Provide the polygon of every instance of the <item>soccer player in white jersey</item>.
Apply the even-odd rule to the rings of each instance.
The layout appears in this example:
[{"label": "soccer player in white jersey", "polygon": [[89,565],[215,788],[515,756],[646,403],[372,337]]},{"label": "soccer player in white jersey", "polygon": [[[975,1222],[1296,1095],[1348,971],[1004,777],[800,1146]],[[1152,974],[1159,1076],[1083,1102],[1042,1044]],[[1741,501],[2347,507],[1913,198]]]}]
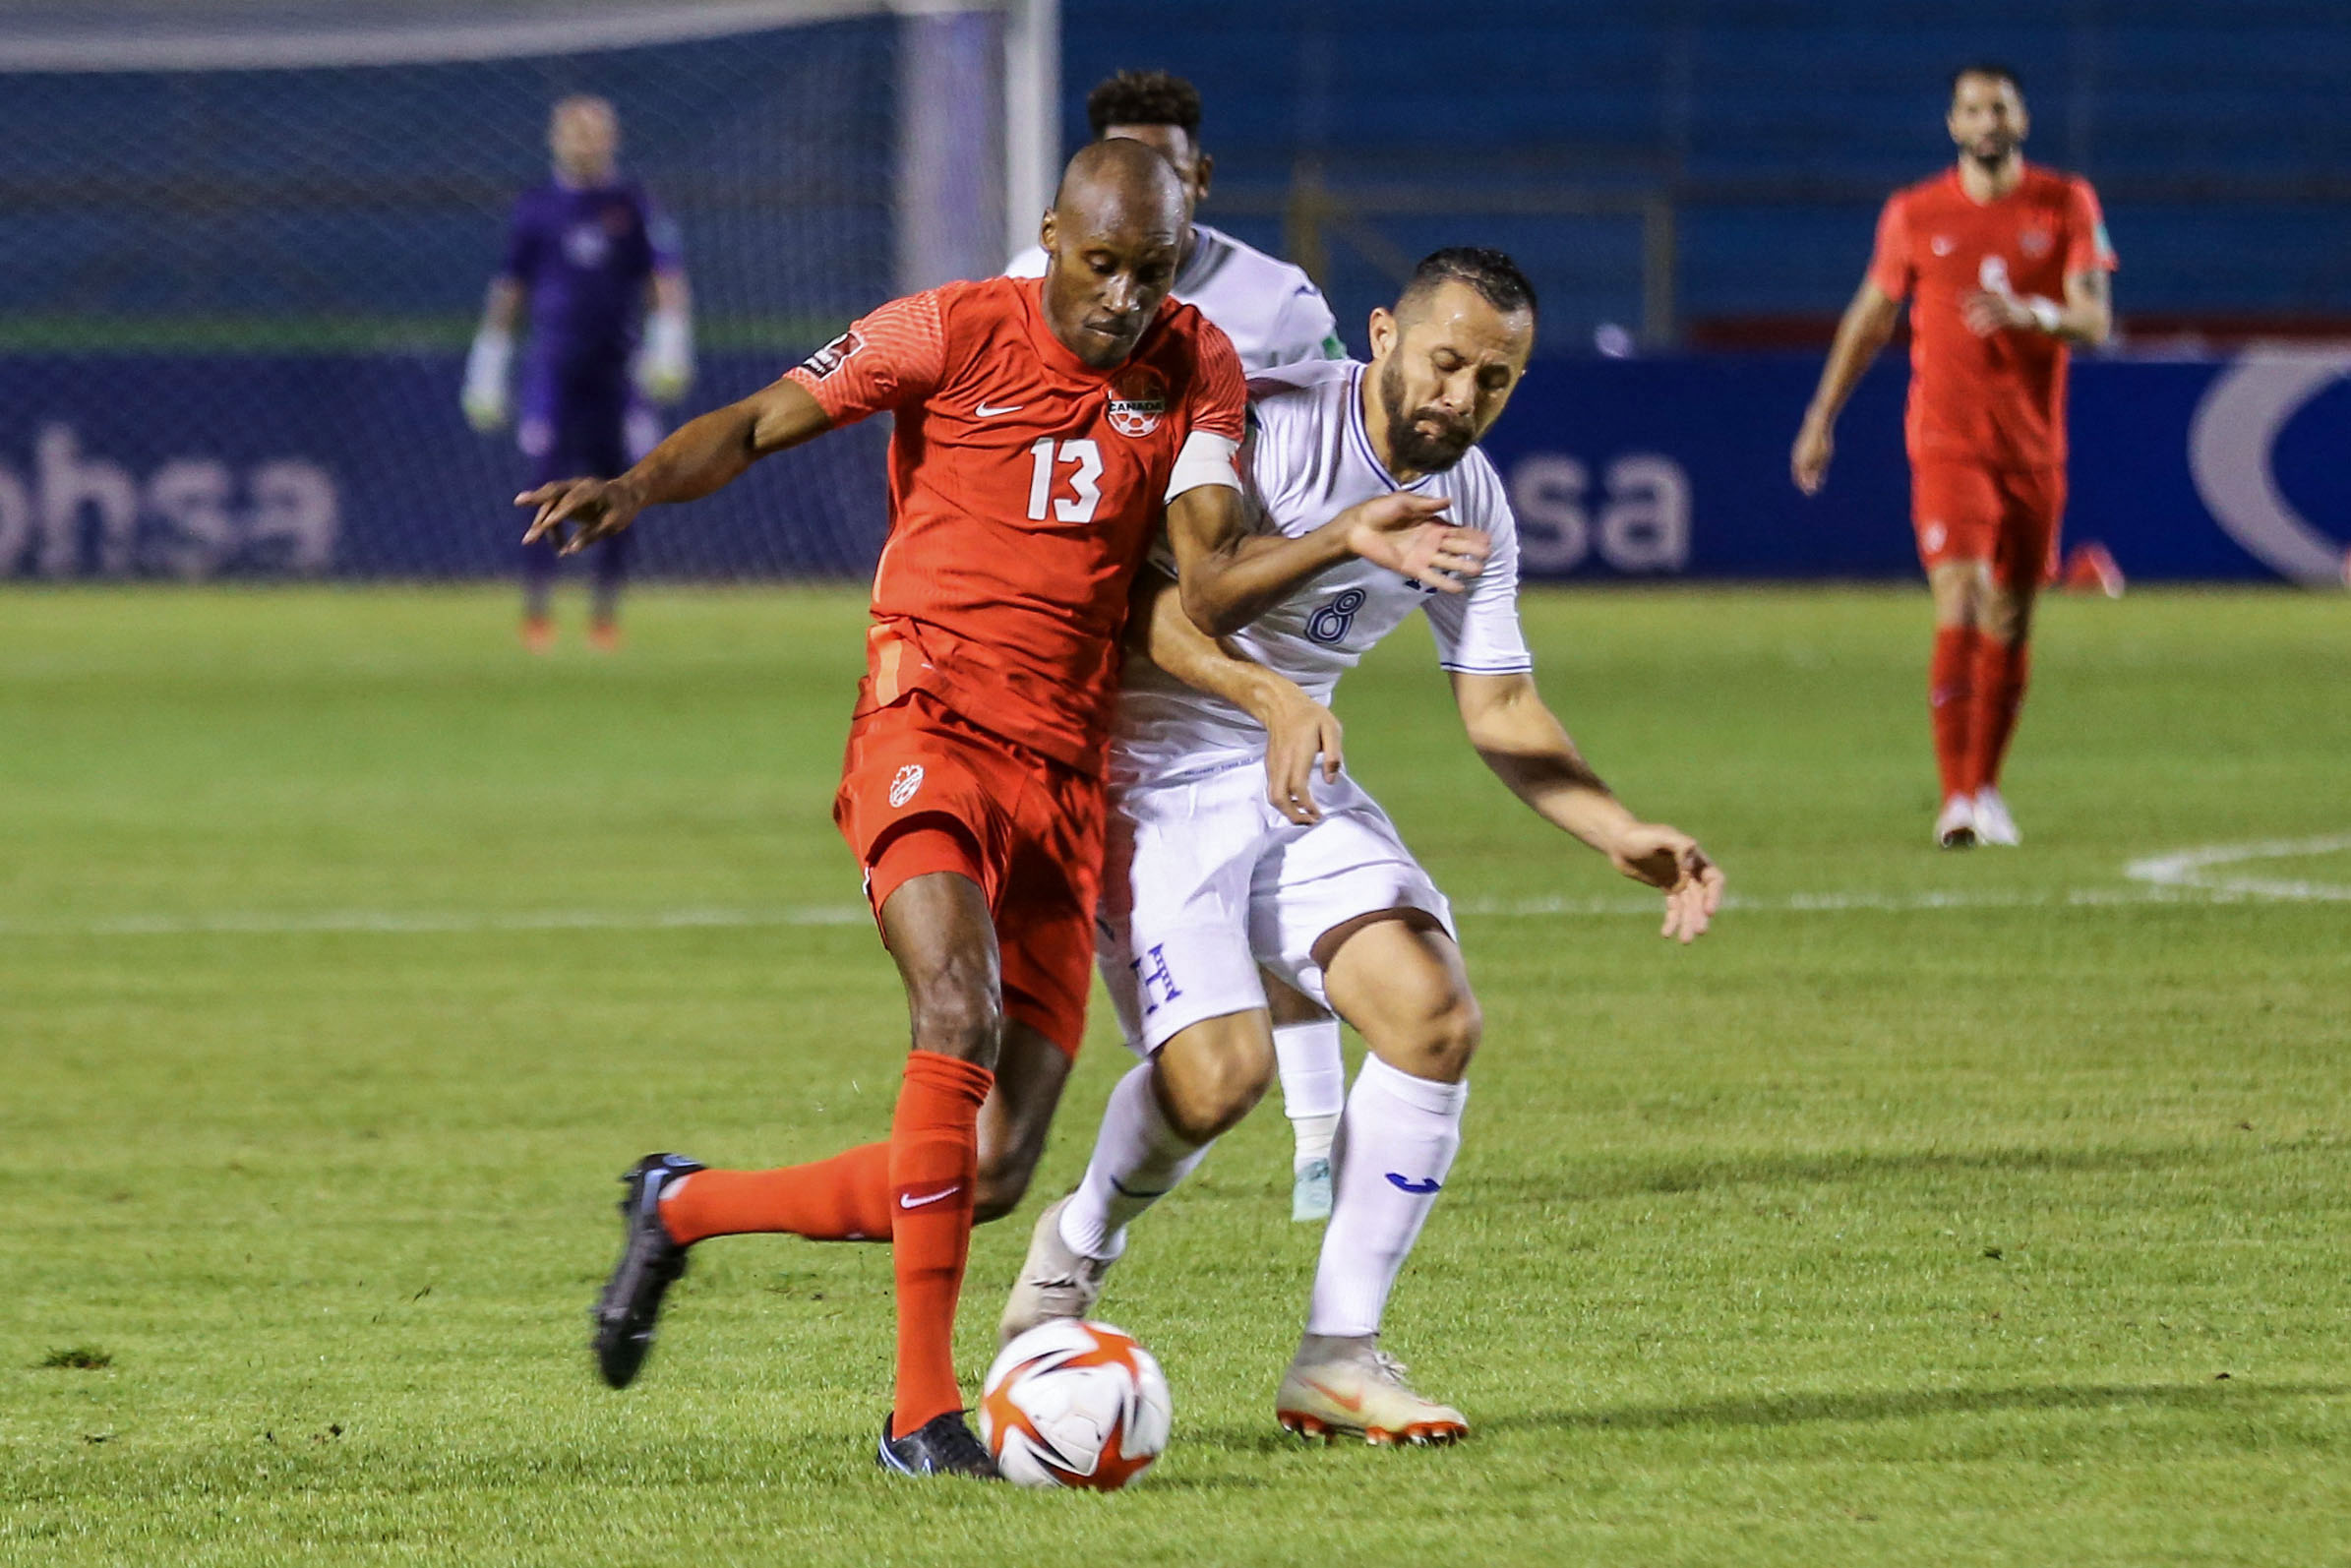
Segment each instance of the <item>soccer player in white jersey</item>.
[{"label": "soccer player in white jersey", "polygon": [[1522,272],[1499,251],[1451,248],[1423,260],[1393,310],[1371,315],[1372,362],[1300,365],[1256,378],[1243,465],[1262,530],[1297,536],[1361,501],[1403,490],[1488,539],[1488,558],[1466,593],[1439,594],[1411,579],[1351,565],[1330,570],[1220,645],[1187,627],[1171,591],[1148,607],[1124,680],[1112,758],[1113,810],[1100,959],[1130,1043],[1146,1059],[1115,1086],[1081,1186],[1041,1215],[999,1328],[1005,1339],[1045,1320],[1090,1313],[1131,1220],[1176,1185],[1265,1092],[1276,1063],[1260,965],[1348,1020],[1369,1048],[1340,1124],[1334,1211],[1323,1240],[1304,1336],[1275,1398],[1280,1422],[1304,1436],[1356,1432],[1375,1442],[1447,1442],[1468,1432],[1462,1413],[1415,1392],[1378,1341],[1386,1300],[1459,1149],[1468,1066],[1481,1030],[1446,901],[1378,806],[1343,771],[1326,703],[1340,676],[1417,607],[1427,613],[1471,745],[1531,809],[1665,895],[1664,935],[1687,943],[1708,929],[1723,878],[1688,834],[1635,817],[1589,768],[1537,692],[1516,615],[1517,540],[1502,483],[1474,444],[1503,409],[1532,349],[1537,302]]},{"label": "soccer player in white jersey", "polygon": [[[1209,197],[1215,160],[1200,145],[1201,100],[1195,88],[1184,79],[1160,71],[1121,71],[1098,84],[1087,96],[1088,119],[1096,140],[1131,139],[1153,147],[1175,166],[1186,194],[1185,234],[1172,296],[1198,309],[1231,339],[1247,374],[1302,361],[1344,358],[1333,313],[1318,288],[1302,270],[1257,250],[1196,218],[1197,207]],[[1047,263],[1042,249],[1033,246],[1013,259],[1006,271],[1015,276],[1043,276]]]},{"label": "soccer player in white jersey", "polygon": [[[1175,166],[1187,194],[1186,237],[1172,294],[1198,309],[1231,339],[1247,374],[1302,362],[1345,358],[1333,312],[1307,273],[1196,220],[1196,210],[1209,196],[1215,161],[1200,143],[1201,100],[1192,83],[1166,72],[1120,72],[1099,83],[1086,98],[1089,122],[1097,140],[1122,138],[1142,141],[1161,152]],[[1284,1106],[1294,1132],[1292,1217],[1300,1223],[1328,1219],[1332,1200],[1332,1148],[1347,1086],[1339,1023],[1327,1011],[1269,975],[1268,983]],[[1014,259],[1007,271],[1015,275],[1042,275],[1047,262],[1042,250],[1034,247]]]}]

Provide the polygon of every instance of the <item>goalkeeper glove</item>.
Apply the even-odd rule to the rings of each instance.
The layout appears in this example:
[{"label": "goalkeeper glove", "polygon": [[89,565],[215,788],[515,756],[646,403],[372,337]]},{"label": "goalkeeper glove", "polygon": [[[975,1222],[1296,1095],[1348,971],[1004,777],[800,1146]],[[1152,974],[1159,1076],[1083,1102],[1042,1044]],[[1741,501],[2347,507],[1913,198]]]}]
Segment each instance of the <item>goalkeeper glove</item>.
[{"label": "goalkeeper glove", "polygon": [[652,401],[665,404],[677,401],[693,379],[693,372],[691,317],[682,309],[656,310],[647,317],[643,340],[633,367],[633,377],[638,390]]},{"label": "goalkeeper glove", "polygon": [[509,409],[508,378],[513,349],[512,335],[508,332],[485,327],[473,340],[466,364],[460,402],[466,418],[476,431],[487,433],[500,429],[507,421]]}]

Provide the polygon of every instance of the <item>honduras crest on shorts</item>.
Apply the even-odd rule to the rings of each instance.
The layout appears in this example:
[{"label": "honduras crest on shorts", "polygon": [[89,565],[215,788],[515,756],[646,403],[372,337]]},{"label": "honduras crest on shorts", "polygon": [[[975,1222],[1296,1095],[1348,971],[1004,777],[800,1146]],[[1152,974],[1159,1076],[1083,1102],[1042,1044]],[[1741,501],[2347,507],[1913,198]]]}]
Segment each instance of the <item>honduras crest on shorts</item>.
[{"label": "honduras crest on shorts", "polygon": [[1132,366],[1121,372],[1113,380],[1109,393],[1108,416],[1111,427],[1120,435],[1136,439],[1147,437],[1156,431],[1167,409],[1167,387],[1159,372],[1148,366]]}]

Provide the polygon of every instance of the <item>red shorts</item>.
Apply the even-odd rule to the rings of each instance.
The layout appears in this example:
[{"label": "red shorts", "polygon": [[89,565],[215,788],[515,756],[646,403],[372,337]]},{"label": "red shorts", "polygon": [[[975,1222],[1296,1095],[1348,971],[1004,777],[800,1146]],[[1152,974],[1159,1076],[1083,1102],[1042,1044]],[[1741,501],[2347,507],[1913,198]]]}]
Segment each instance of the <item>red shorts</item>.
[{"label": "red shorts", "polygon": [[1995,581],[2012,589],[2035,587],[2053,577],[2067,485],[2063,467],[2020,469],[1994,468],[1959,460],[1934,458],[1912,461],[1912,513],[1920,559],[1929,572],[1951,560],[1990,561]]},{"label": "red shorts", "polygon": [[834,820],[866,869],[867,894],[876,916],[897,887],[915,876],[942,871],[963,874],[982,887],[996,928],[1004,1013],[1036,1029],[1072,1056],[1081,1043],[1093,970],[1095,915],[1105,842],[1106,795],[1102,781],[967,722],[930,694],[920,690],[853,719]]}]

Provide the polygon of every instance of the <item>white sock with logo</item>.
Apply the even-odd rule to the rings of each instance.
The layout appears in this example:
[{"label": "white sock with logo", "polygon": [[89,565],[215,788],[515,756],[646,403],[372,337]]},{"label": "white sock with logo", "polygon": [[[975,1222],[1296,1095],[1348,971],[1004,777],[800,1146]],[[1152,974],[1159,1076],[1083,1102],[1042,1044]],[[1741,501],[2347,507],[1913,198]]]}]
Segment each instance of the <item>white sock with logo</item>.
[{"label": "white sock with logo", "polygon": [[1387,1298],[1449,1172],[1460,1144],[1460,1124],[1469,1090],[1466,1083],[1442,1083],[1411,1076],[1367,1055],[1346,1106],[1336,1149],[1334,1209],[1323,1239],[1306,1329],[1310,1335],[1359,1337],[1378,1333]]},{"label": "white sock with logo", "polygon": [[1294,1128],[1294,1170],[1330,1155],[1344,1105],[1346,1083],[1340,1025],[1335,1018],[1278,1026],[1273,1032],[1284,1109]]},{"label": "white sock with logo", "polygon": [[1145,1061],[1128,1072],[1113,1090],[1082,1183],[1060,1212],[1059,1227],[1063,1242],[1084,1256],[1114,1259],[1123,1251],[1125,1225],[1176,1186],[1197,1166],[1211,1145],[1191,1143],[1168,1122],[1152,1084],[1154,1065]]}]

